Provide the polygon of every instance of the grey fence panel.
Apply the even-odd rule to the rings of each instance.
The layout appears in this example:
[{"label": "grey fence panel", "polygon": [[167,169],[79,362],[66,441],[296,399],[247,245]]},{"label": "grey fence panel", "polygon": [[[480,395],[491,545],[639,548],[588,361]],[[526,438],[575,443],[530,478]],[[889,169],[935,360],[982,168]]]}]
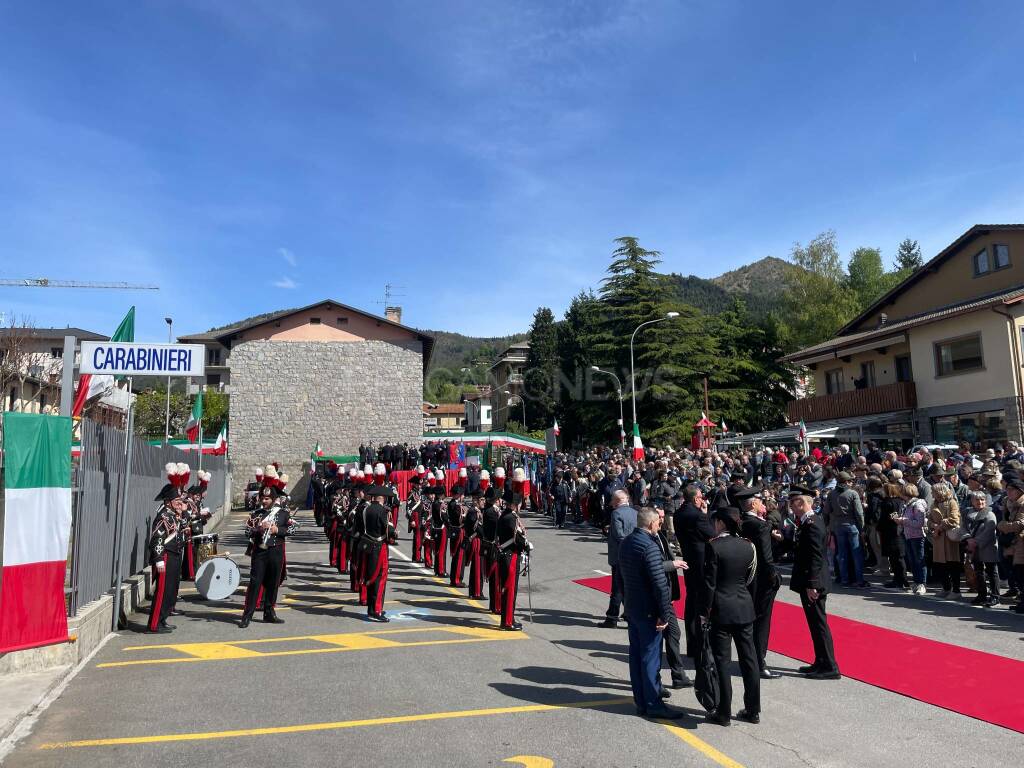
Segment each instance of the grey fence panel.
[{"label": "grey fence panel", "polygon": [[[124,493],[125,471],[125,432],[83,419],[81,456],[79,465],[77,502],[75,506],[72,576],[72,610],[110,591],[115,580],[115,531],[117,511]],[[148,565],[146,546],[151,523],[160,504],[153,499],[166,482],[165,465],[169,462],[186,462],[192,469],[191,483],[197,480],[197,456],[172,447],[153,446],[138,438],[134,438],[133,465],[128,489],[123,532],[124,542],[121,548],[122,574],[126,576],[140,572]],[[203,456],[203,469],[212,473],[207,502],[213,511],[218,510],[224,497],[226,462],[224,456]]]}]

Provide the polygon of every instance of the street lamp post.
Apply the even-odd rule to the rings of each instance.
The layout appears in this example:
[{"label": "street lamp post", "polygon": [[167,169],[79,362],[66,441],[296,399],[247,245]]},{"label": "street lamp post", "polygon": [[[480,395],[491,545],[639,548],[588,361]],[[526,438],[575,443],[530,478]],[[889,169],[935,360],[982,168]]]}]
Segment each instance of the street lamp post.
[{"label": "street lamp post", "polygon": [[508,390],[502,390],[502,393],[509,396],[509,406],[511,403],[511,397],[517,397],[520,401],[522,408],[522,412],[523,418],[522,425],[525,433],[527,428],[526,423],[525,398],[519,394],[514,395]]},{"label": "street lamp post", "polygon": [[620,437],[621,447],[625,449],[625,439],[622,396],[621,382],[614,372],[601,369],[597,366],[591,366],[591,370],[598,373],[602,373],[611,376],[614,380],[616,384],[616,388],[619,405],[620,417],[618,423],[620,430]]},{"label": "street lamp post", "polygon": [[[170,410],[171,388],[171,377],[167,377],[166,407],[165,418],[165,439],[164,443],[165,447],[169,444],[169,430]],[[168,326],[168,344],[173,343],[172,335],[173,321],[171,317],[164,318]]]},{"label": "street lamp post", "polygon": [[637,424],[637,416],[635,390],[634,355],[633,346],[636,334],[643,327],[666,320],[675,318],[679,316],[679,312],[670,311],[663,317],[642,323],[633,331],[630,341],[630,375],[632,406],[634,428]]}]

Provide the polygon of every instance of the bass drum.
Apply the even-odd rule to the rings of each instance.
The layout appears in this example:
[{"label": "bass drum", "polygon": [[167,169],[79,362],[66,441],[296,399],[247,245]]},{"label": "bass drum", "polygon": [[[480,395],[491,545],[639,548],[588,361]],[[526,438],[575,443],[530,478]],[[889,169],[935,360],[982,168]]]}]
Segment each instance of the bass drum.
[{"label": "bass drum", "polygon": [[212,556],[203,563],[196,572],[195,584],[198,592],[202,598],[209,600],[224,600],[231,596],[238,588],[240,581],[240,572],[238,567],[231,558],[226,555]]}]

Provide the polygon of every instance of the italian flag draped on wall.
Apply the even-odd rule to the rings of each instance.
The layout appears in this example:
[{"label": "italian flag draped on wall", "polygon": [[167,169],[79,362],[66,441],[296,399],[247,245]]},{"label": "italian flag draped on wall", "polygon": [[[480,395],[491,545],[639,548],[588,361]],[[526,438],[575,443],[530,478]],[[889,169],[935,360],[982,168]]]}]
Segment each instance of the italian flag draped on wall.
[{"label": "italian flag draped on wall", "polygon": [[193,442],[199,440],[201,422],[203,411],[203,391],[200,390],[193,405],[190,417],[186,425],[186,435],[189,440]]},{"label": "italian flag draped on wall", "polygon": [[[82,374],[79,379],[78,387],[76,391],[72,409],[72,416],[79,416],[87,401],[103,394],[114,386],[115,377],[111,375],[87,374]],[[113,342],[132,342],[134,338],[135,307],[132,306],[110,339]]]},{"label": "italian flag draped on wall", "polygon": [[2,578],[0,585],[0,653],[65,641],[68,637],[64,590],[68,542],[71,525],[71,419],[67,417],[6,412],[3,416],[5,467]]},{"label": "italian flag draped on wall", "polygon": [[633,429],[633,458],[638,461],[644,459],[644,448],[641,440],[638,423],[634,422]]}]

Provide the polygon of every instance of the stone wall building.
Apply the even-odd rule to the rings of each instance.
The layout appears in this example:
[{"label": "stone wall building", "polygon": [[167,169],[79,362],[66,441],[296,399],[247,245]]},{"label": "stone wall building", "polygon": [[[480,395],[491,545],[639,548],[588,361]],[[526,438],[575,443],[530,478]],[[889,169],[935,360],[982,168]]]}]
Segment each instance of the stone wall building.
[{"label": "stone wall building", "polygon": [[387,317],[379,317],[329,299],[307,307],[273,313],[210,332],[180,338],[181,343],[201,343],[222,351],[223,365],[230,377],[229,453],[232,471],[233,493],[238,495],[252,478],[251,468],[277,459],[291,478],[295,494],[304,498],[310,452],[318,442],[327,455],[355,454],[361,442],[420,442],[422,438],[422,392],[424,375],[434,338],[400,324],[400,309],[389,308]]}]

